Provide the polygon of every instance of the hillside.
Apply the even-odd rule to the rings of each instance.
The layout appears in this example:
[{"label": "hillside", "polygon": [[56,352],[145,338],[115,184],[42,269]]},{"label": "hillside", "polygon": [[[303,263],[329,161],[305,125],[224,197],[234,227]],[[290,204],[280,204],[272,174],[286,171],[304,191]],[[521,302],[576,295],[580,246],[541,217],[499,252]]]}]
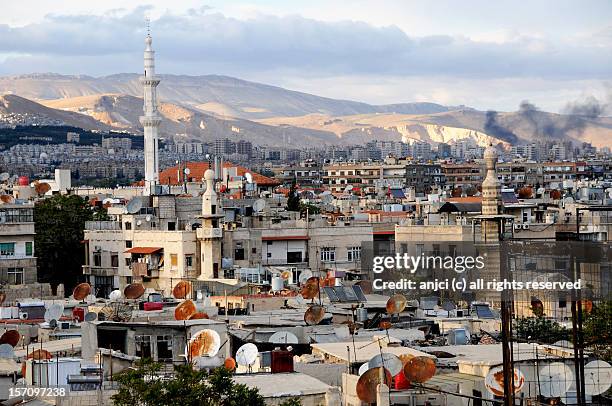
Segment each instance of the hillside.
[{"label": "hillside", "polygon": [[[282,116],[301,116],[314,113],[334,115],[344,115],[393,112],[405,114],[426,114],[447,111],[447,107],[432,103],[408,103],[377,106],[359,102],[326,98],[273,86],[217,75],[194,76],[178,75],[160,75],[161,82],[158,88],[160,100],[189,106],[211,114],[249,119],[255,119]],[[96,78],[88,76],[69,76],[53,74],[31,74],[19,76],[0,77],[0,93],[11,92],[33,100],[45,100],[80,97],[101,94],[124,94],[134,96],[142,96],[142,89],[137,74],[118,74]]]}]

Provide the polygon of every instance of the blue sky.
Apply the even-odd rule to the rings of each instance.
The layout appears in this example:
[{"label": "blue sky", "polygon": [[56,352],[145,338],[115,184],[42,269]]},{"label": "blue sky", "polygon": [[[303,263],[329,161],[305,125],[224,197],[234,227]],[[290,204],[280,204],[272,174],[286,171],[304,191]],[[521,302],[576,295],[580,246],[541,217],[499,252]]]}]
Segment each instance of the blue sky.
[{"label": "blue sky", "polygon": [[568,102],[594,96],[602,100],[609,97],[612,79],[612,1],[554,1],[408,0],[212,1],[177,0],[169,1],[123,1],[25,0],[3,4],[0,19],[0,75],[39,72],[98,75],[141,71],[145,14],[151,18],[159,72],[181,74],[224,74],[330,97],[351,99],[374,103],[425,101],[514,111],[522,100],[528,100],[549,111],[561,111]]}]

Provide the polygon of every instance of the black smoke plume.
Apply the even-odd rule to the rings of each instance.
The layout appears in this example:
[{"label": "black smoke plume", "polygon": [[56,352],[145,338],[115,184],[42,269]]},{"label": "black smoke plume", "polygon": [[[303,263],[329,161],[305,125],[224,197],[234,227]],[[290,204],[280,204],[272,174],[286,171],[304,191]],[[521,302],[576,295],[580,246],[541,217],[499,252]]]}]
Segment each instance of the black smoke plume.
[{"label": "black smoke plume", "polygon": [[517,144],[519,140],[517,136],[511,131],[498,123],[497,118],[497,112],[491,110],[486,112],[486,116],[484,128],[486,134],[502,140],[507,142],[513,145]]}]

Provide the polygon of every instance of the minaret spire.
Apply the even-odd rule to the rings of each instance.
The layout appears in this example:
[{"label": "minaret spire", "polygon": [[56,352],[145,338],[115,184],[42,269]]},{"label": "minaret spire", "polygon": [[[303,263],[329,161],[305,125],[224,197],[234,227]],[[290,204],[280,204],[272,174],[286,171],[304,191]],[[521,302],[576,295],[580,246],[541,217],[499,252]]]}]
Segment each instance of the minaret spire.
[{"label": "minaret spire", "polygon": [[158,184],[159,174],[158,143],[159,138],[158,133],[161,118],[158,114],[157,103],[156,88],[160,81],[155,74],[155,65],[154,61],[155,53],[152,47],[152,38],[150,32],[150,24],[147,18],[147,34],[145,38],[144,65],[144,75],[139,78],[144,90],[143,97],[144,101],[143,106],[144,115],[140,117],[140,121],[143,126],[144,134],[145,182],[143,194],[148,195],[155,194],[156,185]]}]

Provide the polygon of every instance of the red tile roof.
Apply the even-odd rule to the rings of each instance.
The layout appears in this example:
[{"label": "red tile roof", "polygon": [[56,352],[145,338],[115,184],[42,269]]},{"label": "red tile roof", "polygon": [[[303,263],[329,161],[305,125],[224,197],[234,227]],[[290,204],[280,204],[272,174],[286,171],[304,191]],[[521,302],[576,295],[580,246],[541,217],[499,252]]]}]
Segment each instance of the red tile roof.
[{"label": "red tile roof", "polygon": [[127,250],[126,253],[139,254],[144,254],[144,255],[156,253],[164,248],[158,247],[134,247],[132,248]]},{"label": "red tile roof", "polygon": [[[227,162],[222,165],[226,168],[231,168],[235,167],[238,176],[244,176],[247,172],[251,172],[254,182],[261,186],[275,186],[280,184],[279,182],[273,179],[251,171],[244,167]],[[200,181],[204,176],[204,172],[209,168],[209,164],[206,162],[189,162],[185,164],[190,171],[188,178]],[[172,166],[174,167],[167,168],[160,172],[159,181],[160,184],[170,184],[174,185],[179,184],[178,179],[178,166]]]}]

